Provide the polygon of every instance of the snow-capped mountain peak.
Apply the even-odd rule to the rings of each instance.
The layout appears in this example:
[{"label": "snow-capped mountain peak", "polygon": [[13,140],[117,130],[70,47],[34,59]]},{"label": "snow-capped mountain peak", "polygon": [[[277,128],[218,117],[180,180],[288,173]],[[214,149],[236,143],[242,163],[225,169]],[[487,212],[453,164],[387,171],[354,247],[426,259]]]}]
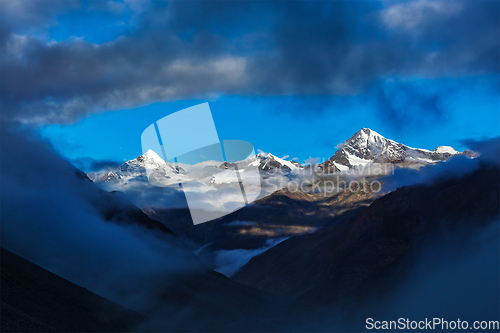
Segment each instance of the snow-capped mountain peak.
[{"label": "snow-capped mountain peak", "polygon": [[127,161],[121,165],[110,170],[109,170],[99,177],[93,177],[102,182],[127,182],[133,179],[146,179],[153,173],[162,175],[166,178],[171,178],[186,172],[184,169],[179,166],[175,166],[163,160],[157,153],[152,150],[148,150],[147,152],[132,160]]},{"label": "snow-capped mountain peak", "polygon": [[143,160],[149,160],[155,163],[160,164],[165,163],[165,162],[157,153],[150,149],[141,156],[145,159]]},{"label": "snow-capped mountain peak", "polygon": [[425,149],[412,148],[408,146],[386,138],[374,131],[368,128],[363,128],[357,132],[353,136],[340,146],[340,149],[328,160],[318,166],[326,172],[331,172],[342,171],[373,162],[399,164],[397,165],[409,164],[422,165],[445,160],[452,156],[460,153],[451,147],[443,146],[437,148],[432,151]]},{"label": "snow-capped mountain peak", "polygon": [[261,151],[255,156],[261,159],[265,158],[269,155],[273,155],[272,154]]},{"label": "snow-capped mountain peak", "polygon": [[364,139],[366,139],[367,143],[372,143],[381,142],[385,140],[392,141],[387,139],[378,133],[368,128],[362,128],[358,133],[357,131],[358,136]]},{"label": "snow-capped mountain peak", "polygon": [[260,170],[265,171],[269,171],[278,169],[284,171],[291,171],[303,168],[299,163],[285,160],[274,155],[270,153],[260,152],[257,155],[250,159],[238,164],[243,164],[243,168],[248,167],[256,167]]}]

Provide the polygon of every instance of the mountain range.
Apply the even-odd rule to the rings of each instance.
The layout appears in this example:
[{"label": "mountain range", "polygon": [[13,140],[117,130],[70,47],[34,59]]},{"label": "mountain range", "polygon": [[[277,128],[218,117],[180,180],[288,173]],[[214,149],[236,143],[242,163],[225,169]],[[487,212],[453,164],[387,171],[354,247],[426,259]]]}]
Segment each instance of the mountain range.
[{"label": "mountain range", "polygon": [[[455,155],[465,155],[469,157],[477,157],[476,153],[469,151],[459,152],[450,146],[439,146],[432,151],[424,149],[413,148],[386,138],[369,128],[363,128],[342,144],[332,157],[322,163],[318,164],[318,168],[324,173],[340,172],[373,163],[389,164],[401,167],[411,167],[416,168],[446,160]],[[198,180],[212,174],[209,182],[213,184],[226,182],[216,175],[222,171],[230,168],[232,164],[227,162],[211,161],[202,162],[194,168],[188,165],[174,165],[164,161],[154,151],[150,150],[142,155],[121,165],[102,172],[94,173],[89,173],[89,177],[97,183],[105,183],[117,185],[125,185],[147,180],[149,176],[147,170],[152,170],[152,174],[156,177],[168,179],[168,184],[176,184],[194,180]],[[291,172],[298,172],[307,168],[296,161],[283,159],[269,153],[260,152],[260,153],[245,160],[237,162],[237,166],[243,178],[246,171],[257,169],[265,175],[279,170],[284,173]]]}]

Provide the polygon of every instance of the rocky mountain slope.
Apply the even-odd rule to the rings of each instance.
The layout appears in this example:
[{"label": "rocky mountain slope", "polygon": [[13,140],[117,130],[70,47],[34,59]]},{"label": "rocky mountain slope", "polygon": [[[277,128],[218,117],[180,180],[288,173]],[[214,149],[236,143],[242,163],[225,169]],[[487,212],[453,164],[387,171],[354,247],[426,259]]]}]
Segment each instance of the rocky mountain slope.
[{"label": "rocky mountain slope", "polygon": [[[352,310],[362,301],[366,301],[370,293],[391,287],[385,278],[391,274],[396,274],[395,280],[402,280],[403,276],[397,272],[409,262],[412,253],[425,244],[425,240],[433,237],[438,240],[455,235],[466,237],[488,224],[498,219],[500,208],[499,178],[500,172],[498,167],[484,166],[479,170],[462,178],[438,182],[433,185],[417,185],[401,188],[376,200],[358,216],[344,224],[322,229],[314,233],[291,238],[279,244],[260,255],[253,258],[234,276],[234,280],[265,291],[281,295],[285,295],[310,302],[333,305]],[[447,229],[447,237],[439,233]]]},{"label": "rocky mountain slope", "polygon": [[151,218],[162,222],[188,243],[193,242],[193,250],[204,246],[204,251],[244,249],[257,249],[263,247],[268,242],[314,231],[320,228],[340,223],[355,216],[369,205],[374,200],[378,197],[378,193],[368,192],[357,192],[343,191],[326,196],[321,194],[298,192],[293,193],[286,190],[280,190],[247,206],[223,217],[198,225],[193,225],[188,208],[164,209],[158,206],[144,210]]}]

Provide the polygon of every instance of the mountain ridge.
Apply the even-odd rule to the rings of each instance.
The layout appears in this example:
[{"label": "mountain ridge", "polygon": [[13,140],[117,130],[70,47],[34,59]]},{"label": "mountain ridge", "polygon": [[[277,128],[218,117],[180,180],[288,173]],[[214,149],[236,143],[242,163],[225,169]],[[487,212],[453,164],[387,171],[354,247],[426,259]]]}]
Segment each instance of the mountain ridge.
[{"label": "mountain ridge", "polygon": [[[438,146],[432,151],[420,148],[413,148],[385,137],[369,128],[363,128],[342,144],[332,157],[316,166],[321,172],[326,173],[341,172],[372,163],[381,163],[397,165],[401,167],[419,167],[424,165],[437,163],[446,160],[455,155],[465,155],[469,157],[477,157],[476,153],[468,150],[460,152],[449,146]],[[126,162],[119,166],[110,169],[103,173],[89,173],[89,177],[95,182],[114,183],[121,183],[125,184],[135,181],[146,181],[152,175],[164,179],[168,179],[170,184],[174,184],[197,179],[190,176],[190,172],[181,166],[171,164],[165,161],[153,151],[150,150],[132,160]],[[244,171],[248,169],[255,168],[265,173],[280,171],[285,173],[303,170],[307,168],[298,162],[280,158],[270,153],[261,152],[243,161],[237,162],[238,169]],[[225,170],[232,167],[234,163],[211,161],[206,161],[205,169],[210,168],[217,173],[216,169]]]}]

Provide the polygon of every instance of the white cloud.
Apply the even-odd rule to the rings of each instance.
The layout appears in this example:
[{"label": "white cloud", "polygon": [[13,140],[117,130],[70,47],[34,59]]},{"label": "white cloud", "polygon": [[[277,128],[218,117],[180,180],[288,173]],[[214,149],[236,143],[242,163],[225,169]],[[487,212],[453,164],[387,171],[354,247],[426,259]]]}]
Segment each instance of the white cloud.
[{"label": "white cloud", "polygon": [[264,247],[257,249],[244,249],[224,250],[220,250],[215,252],[216,256],[215,260],[216,268],[215,270],[229,277],[233,275],[235,272],[248,263],[251,258],[259,254],[264,252],[270,248],[289,238],[287,236],[286,238],[276,239],[270,239],[266,241],[266,245]]},{"label": "white cloud", "polygon": [[383,21],[388,27],[393,28],[413,29],[429,21],[433,20],[446,18],[454,15],[460,12],[463,6],[459,3],[448,1],[437,1],[417,0],[412,2],[394,4],[390,1],[390,6],[381,12],[381,16]]},{"label": "white cloud", "polygon": [[310,156],[309,158],[305,160],[305,164],[308,165],[315,165],[319,163],[321,159],[319,158],[314,158]]}]

